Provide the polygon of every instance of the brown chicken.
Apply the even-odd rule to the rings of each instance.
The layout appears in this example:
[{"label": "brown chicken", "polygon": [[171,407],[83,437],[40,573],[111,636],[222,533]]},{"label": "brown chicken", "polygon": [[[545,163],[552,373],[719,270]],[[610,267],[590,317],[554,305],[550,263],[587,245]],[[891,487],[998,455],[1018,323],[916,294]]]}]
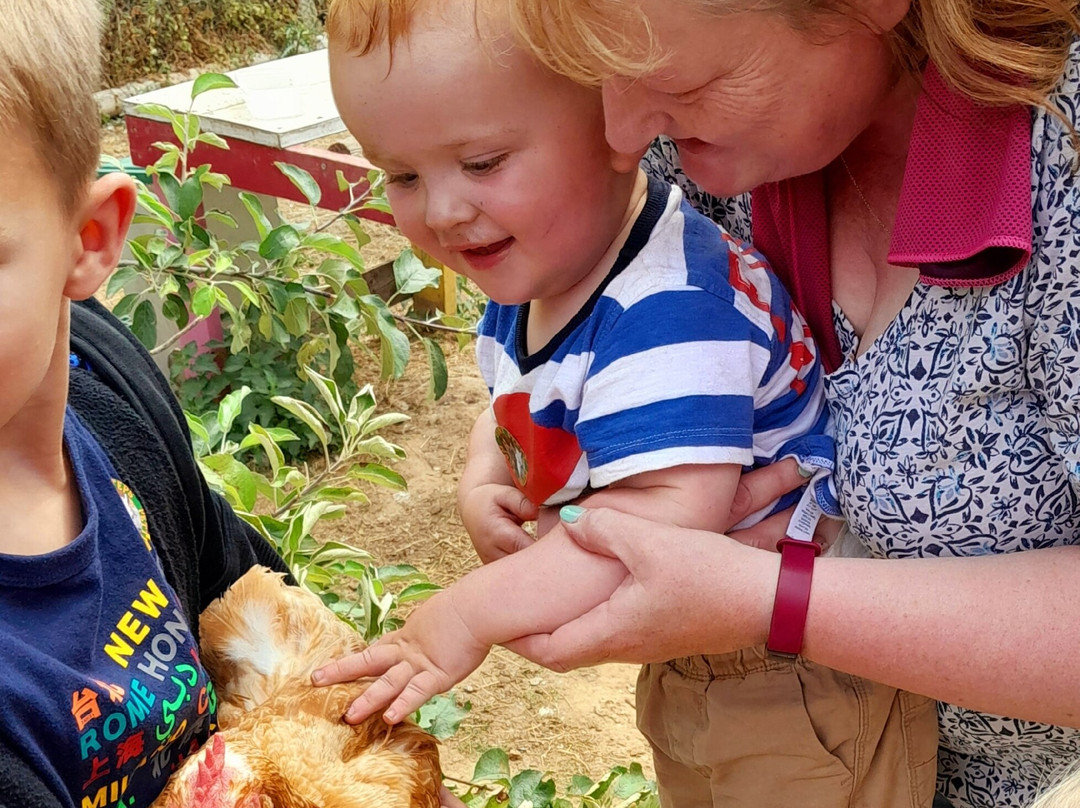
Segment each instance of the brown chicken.
[{"label": "brown chicken", "polygon": [[340,720],[348,704],[368,685],[365,681],[315,689],[310,683],[311,670],[324,662],[361,649],[364,641],[308,591],[283,584],[282,576],[257,566],[240,578],[222,597],[210,605],[200,617],[202,660],[217,690],[220,731],[176,771],[152,808],[438,808],[440,779],[437,741],[419,728],[408,723],[389,728],[377,715],[354,727]]}]

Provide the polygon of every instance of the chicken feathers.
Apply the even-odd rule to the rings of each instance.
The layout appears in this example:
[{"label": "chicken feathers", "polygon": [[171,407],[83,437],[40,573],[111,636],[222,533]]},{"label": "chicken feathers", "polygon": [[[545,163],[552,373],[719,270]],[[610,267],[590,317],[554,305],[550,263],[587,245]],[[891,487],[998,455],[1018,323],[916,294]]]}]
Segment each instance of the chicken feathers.
[{"label": "chicken feathers", "polygon": [[258,566],[237,580],[223,596],[209,606],[200,617],[201,658],[217,690],[220,731],[195,755],[184,761],[152,808],[438,808],[440,780],[437,741],[414,725],[403,724],[390,728],[376,715],[353,727],[340,720],[348,704],[368,686],[366,681],[315,688],[310,683],[310,672],[327,661],[363,649],[363,640],[308,591],[285,585],[280,575]]}]

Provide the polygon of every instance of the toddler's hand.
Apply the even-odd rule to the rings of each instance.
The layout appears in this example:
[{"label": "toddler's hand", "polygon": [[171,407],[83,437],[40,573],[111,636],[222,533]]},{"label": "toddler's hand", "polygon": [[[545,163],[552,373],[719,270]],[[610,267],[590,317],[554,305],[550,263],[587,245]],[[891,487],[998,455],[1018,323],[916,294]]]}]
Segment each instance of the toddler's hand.
[{"label": "toddler's hand", "polygon": [[475,487],[462,498],[460,508],[462,521],[470,536],[479,557],[485,564],[515,552],[533,543],[534,538],[522,528],[524,522],[537,520],[539,509],[515,487],[496,483],[489,483]]},{"label": "toddler's hand", "polygon": [[414,611],[402,629],[387,634],[361,652],[330,663],[312,673],[312,682],[321,686],[367,677],[380,676],[349,707],[344,717],[348,723],[358,723],[389,704],[382,717],[391,724],[400,722],[437,694],[447,691],[479,666],[490,650],[490,645],[478,640],[462,619],[454,604],[452,592],[448,590],[433,597]]}]

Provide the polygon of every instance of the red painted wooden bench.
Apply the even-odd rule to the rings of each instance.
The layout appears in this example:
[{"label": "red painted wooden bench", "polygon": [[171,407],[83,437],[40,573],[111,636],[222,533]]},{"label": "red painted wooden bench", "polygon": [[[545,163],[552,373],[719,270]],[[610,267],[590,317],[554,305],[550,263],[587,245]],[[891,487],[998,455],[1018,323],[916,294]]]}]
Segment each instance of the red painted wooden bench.
[{"label": "red painted wooden bench", "polygon": [[[274,162],[290,163],[308,171],[323,190],[319,207],[341,211],[349,202],[349,194],[338,189],[338,170],[351,182],[365,181],[371,165],[359,156],[306,146],[311,141],[346,131],[331,97],[326,50],[322,50],[231,71],[229,75],[240,89],[221,89],[203,94],[191,105],[191,81],[125,99],[124,109],[132,162],[142,166],[154,163],[161,153],[152,146],[156,141],[176,141],[170,123],[138,110],[144,104],[159,104],[179,113],[190,110],[199,116],[203,130],[217,134],[230,144],[228,151],[203,145],[189,156],[189,165],[212,164],[215,171],[229,175],[232,184],[212,206],[232,212],[239,223],[247,220],[237,194],[246,190],[263,196],[264,208],[273,214],[278,198],[307,203],[305,196],[275,167]],[[451,271],[444,268],[441,286],[417,295],[427,305],[449,313],[456,310],[455,279]],[[359,211],[358,216],[393,225],[393,217],[377,210]]]}]

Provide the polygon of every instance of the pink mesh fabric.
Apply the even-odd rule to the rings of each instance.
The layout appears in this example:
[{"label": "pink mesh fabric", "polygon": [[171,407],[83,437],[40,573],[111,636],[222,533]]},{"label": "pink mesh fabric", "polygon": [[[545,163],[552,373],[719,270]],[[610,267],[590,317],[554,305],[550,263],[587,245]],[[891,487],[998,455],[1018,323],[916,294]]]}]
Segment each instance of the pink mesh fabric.
[{"label": "pink mesh fabric", "polygon": [[823,176],[821,172],[811,174],[761,186],[753,191],[751,198],[752,238],[754,245],[768,260],[807,322],[815,337],[826,372],[834,371],[842,362],[842,353],[832,320],[831,283],[828,257],[829,251]]},{"label": "pink mesh fabric", "polygon": [[902,190],[893,231],[889,259],[895,265],[920,266],[925,283],[949,286],[970,286],[995,284],[1013,275],[1027,263],[1032,249],[1031,179],[1031,113],[1023,106],[989,108],[978,105],[949,89],[932,63],[924,73],[924,92],[919,100]]},{"label": "pink mesh fabric", "polygon": [[[888,259],[896,265],[919,266],[924,284],[963,287],[993,285],[1014,276],[1029,260],[1032,247],[1031,178],[1031,115],[1022,107],[982,108],[949,88],[931,63],[924,73],[924,92],[919,100]],[[821,172],[761,186],[752,193],[753,242],[778,272],[817,338],[826,370],[836,369],[841,357],[831,318],[831,285],[828,258],[828,236],[823,181]]]}]

